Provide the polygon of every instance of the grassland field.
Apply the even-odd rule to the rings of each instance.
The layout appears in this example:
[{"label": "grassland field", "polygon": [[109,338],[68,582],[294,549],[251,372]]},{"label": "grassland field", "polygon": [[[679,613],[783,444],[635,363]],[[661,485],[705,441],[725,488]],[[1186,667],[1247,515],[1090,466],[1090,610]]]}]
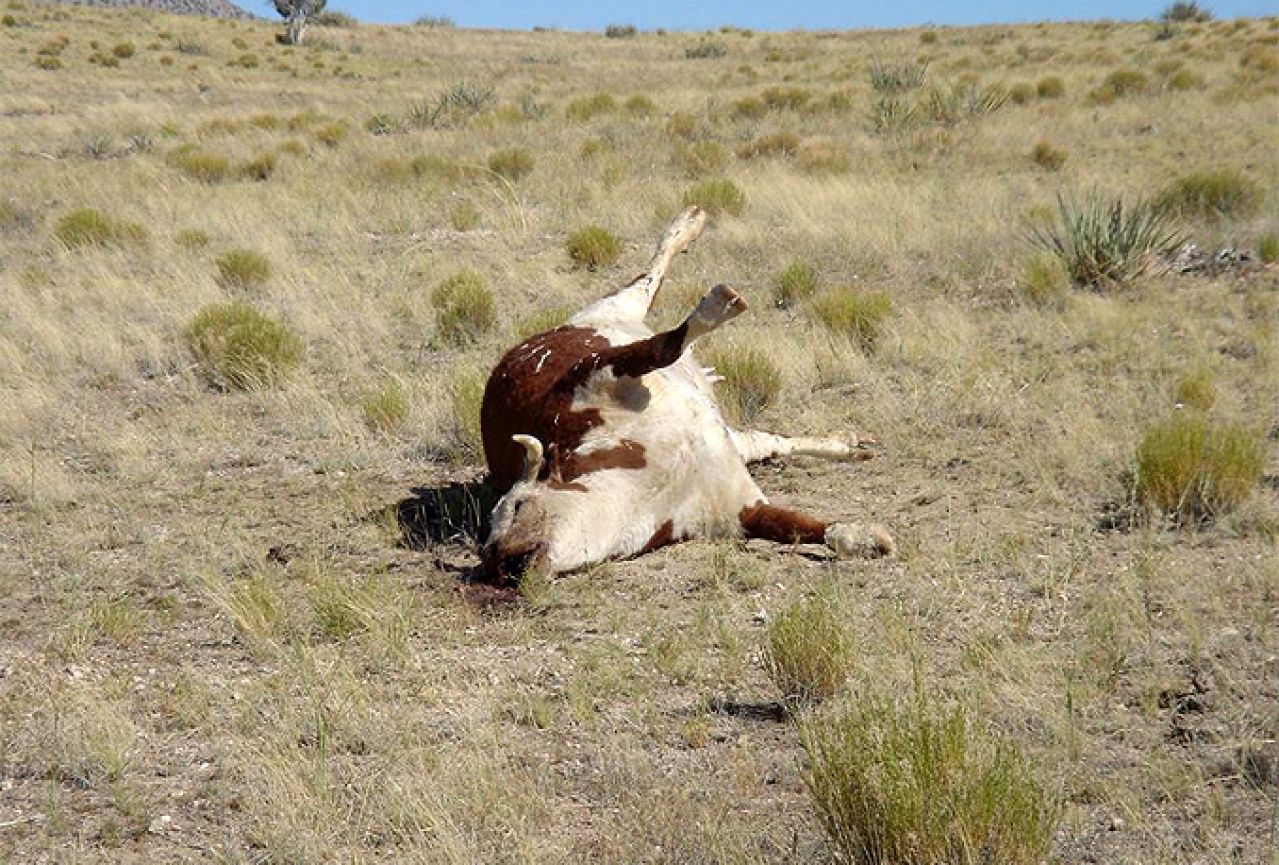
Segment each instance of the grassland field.
[{"label": "grassland field", "polygon": [[[1178,24],[1097,22],[864,32],[569,33],[414,26],[313,27],[302,46],[277,45],[278,26],[13,2],[0,6],[0,863],[798,863],[842,861],[806,790],[809,763],[765,661],[770,622],[801,598],[831,597],[849,646],[846,684],[809,714],[922,688],[941,705],[962,704],[974,729],[1011,741],[1061,808],[1047,861],[1144,865],[1277,865],[1279,851],[1279,18]],[[415,490],[479,479],[478,389],[501,351],[637,274],[668,220],[689,200],[717,209],[711,229],[676,264],[653,320],[678,322],[710,284],[732,282],[752,308],[703,348],[723,371],[730,414],[784,435],[873,435],[883,450],[869,463],[772,462],[756,470],[772,500],[825,518],[883,522],[902,543],[895,559],[860,563],[756,542],[694,542],[527,586],[520,602],[488,608],[468,595],[469,539],[408,544],[394,508]],[[1187,201],[1171,225],[1205,250],[1247,249],[1249,265],[1185,274],[1158,261],[1133,278],[1078,285],[1032,238],[1070,200],[1169,195],[1205,174],[1226,178],[1235,198]],[[1175,520],[1142,503],[1138,454],[1151,428],[1192,411],[1208,428],[1245,430],[1262,463],[1229,506]],[[245,365],[209,323],[232,303],[274,353]],[[924,68],[923,82],[873,81]]]}]

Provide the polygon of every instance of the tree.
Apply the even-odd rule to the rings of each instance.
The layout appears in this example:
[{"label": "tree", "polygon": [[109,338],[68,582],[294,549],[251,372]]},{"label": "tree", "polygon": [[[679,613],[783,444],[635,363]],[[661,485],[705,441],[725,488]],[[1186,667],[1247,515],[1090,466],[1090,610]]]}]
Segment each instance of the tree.
[{"label": "tree", "polygon": [[271,0],[272,4],[279,15],[285,19],[286,31],[282,40],[286,44],[296,45],[302,42],[309,19],[321,12],[326,4],[326,0]]}]

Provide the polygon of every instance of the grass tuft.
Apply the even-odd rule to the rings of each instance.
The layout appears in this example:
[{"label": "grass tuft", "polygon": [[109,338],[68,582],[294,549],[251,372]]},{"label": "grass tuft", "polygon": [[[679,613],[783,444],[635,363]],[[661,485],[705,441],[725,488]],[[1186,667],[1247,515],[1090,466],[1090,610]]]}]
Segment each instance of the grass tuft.
[{"label": "grass tuft", "polygon": [[361,406],[364,422],[370,429],[381,432],[388,432],[402,425],[408,416],[409,406],[408,394],[401,383],[395,379],[390,379],[364,400]]},{"label": "grass tuft", "polygon": [[610,114],[616,111],[616,101],[612,95],[606,92],[597,92],[589,96],[581,97],[570,102],[566,108],[566,116],[569,120],[577,122],[585,122],[605,114]]},{"label": "grass tuft", "polygon": [[217,282],[223,287],[229,289],[242,289],[257,288],[266,282],[271,272],[269,261],[262,253],[249,249],[240,248],[227,251],[214,260],[218,271]]},{"label": "grass tuft", "polygon": [[532,172],[535,164],[533,157],[525,150],[518,148],[510,148],[496,151],[489,157],[488,166],[493,173],[509,181],[514,182],[518,181]]},{"label": "grass tuft", "polygon": [[814,294],[818,286],[818,278],[814,269],[803,260],[795,260],[773,277],[773,295],[776,305],[783,308],[790,307]]},{"label": "grass tuft", "polygon": [[1184,411],[1148,429],[1137,449],[1135,490],[1137,500],[1153,510],[1186,521],[1210,519],[1235,509],[1252,493],[1260,479],[1265,460],[1265,443],[1258,433],[1238,425],[1222,425],[1198,412]]},{"label": "grass tuft", "polygon": [[118,248],[145,246],[149,235],[141,225],[114,219],[93,208],[83,208],[67,214],[58,221],[53,231],[54,237],[66,247],[72,249],[87,247]]},{"label": "grass tuft", "polygon": [[1264,196],[1258,184],[1235,169],[1218,169],[1188,173],[1170,184],[1155,198],[1155,206],[1179,216],[1212,219],[1238,219],[1255,215],[1260,209]]},{"label": "grass tuft", "polygon": [[839,333],[853,340],[866,351],[872,351],[881,336],[885,324],[892,313],[892,301],[886,293],[878,291],[861,291],[848,288],[830,290],[814,301],[811,308],[813,316],[832,332]]},{"label": "grass tuft", "polygon": [[747,196],[735,183],[727,179],[716,179],[702,182],[685,191],[682,201],[684,206],[696,205],[713,215],[727,214],[739,217],[745,210],[747,203]]},{"label": "grass tuft", "polygon": [[179,148],[170,155],[170,161],[178,170],[193,180],[209,184],[216,184],[228,178],[231,172],[231,165],[229,159],[222,155],[200,150],[188,145]]},{"label": "grass tuft", "polygon": [[783,379],[781,370],[767,353],[759,349],[739,347],[727,347],[710,352],[706,361],[725,380],[718,385],[721,405],[734,420],[744,424],[752,422],[776,399],[780,392]]},{"label": "grass tuft", "polygon": [[795,602],[774,617],[769,623],[763,661],[770,677],[780,692],[784,703],[793,709],[809,706],[834,696],[847,679],[853,652],[852,635],[842,620],[841,612],[833,594],[827,591]]},{"label": "grass tuft", "polygon": [[621,256],[622,244],[619,238],[602,227],[595,225],[589,225],[575,231],[567,238],[565,246],[570,259],[577,265],[592,271],[615,262]]},{"label": "grass tuft", "polygon": [[457,346],[470,344],[495,327],[497,319],[495,299],[480,274],[472,270],[462,270],[441,282],[432,293],[432,303],[437,311],[437,330],[441,338],[446,344]]},{"label": "grass tuft", "polygon": [[1216,400],[1216,390],[1212,371],[1202,366],[1191,370],[1176,381],[1173,394],[1174,401],[1178,406],[1205,412],[1212,408]]},{"label": "grass tuft", "polygon": [[1058,195],[1058,219],[1049,225],[1031,227],[1031,238],[1034,243],[1060,259],[1073,283],[1078,286],[1099,288],[1109,283],[1122,284],[1137,278],[1147,270],[1153,256],[1171,254],[1183,241],[1166,212],[1146,201],[1127,204],[1120,198],[1107,200],[1094,190],[1080,200]]},{"label": "grass tuft", "polygon": [[1033,146],[1030,156],[1035,164],[1048,171],[1059,171],[1066,161],[1068,155],[1062,150],[1054,146],[1047,139],[1042,139]]},{"label": "grass tuft", "polygon": [[198,313],[185,331],[186,342],[206,380],[218,389],[248,391],[266,388],[282,382],[305,358],[305,347],[301,340],[278,321],[241,302],[208,305]]}]

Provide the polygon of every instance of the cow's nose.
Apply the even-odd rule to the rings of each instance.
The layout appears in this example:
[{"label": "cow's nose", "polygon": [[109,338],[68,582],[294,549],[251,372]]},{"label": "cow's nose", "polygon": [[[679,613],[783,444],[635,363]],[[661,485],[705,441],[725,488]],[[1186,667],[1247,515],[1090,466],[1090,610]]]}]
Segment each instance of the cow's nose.
[{"label": "cow's nose", "polygon": [[535,557],[536,551],[531,549],[525,551],[506,555],[501,558],[500,567],[500,574],[508,579],[519,580],[528,570],[530,565]]}]

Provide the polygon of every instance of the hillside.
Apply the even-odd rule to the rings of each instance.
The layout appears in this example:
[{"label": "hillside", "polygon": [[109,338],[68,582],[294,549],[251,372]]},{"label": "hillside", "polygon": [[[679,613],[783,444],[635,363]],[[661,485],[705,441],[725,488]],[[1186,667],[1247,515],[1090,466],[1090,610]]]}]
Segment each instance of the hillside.
[{"label": "hillside", "polygon": [[122,9],[137,8],[165,14],[196,16],[224,19],[245,20],[257,17],[229,0],[45,0],[45,2],[55,2],[95,8]]},{"label": "hillside", "polygon": [[[1279,270],[1279,18],[1176,25],[1097,23],[836,33],[581,34],[368,26],[312,29],[303,47],[277,45],[278,24],[12,2],[0,9],[0,862],[810,863],[842,861],[804,785],[811,775],[798,727],[871,705],[885,718],[919,694],[939,707],[962,706],[971,736],[995,747],[1061,804],[1047,861],[1275,865],[1279,790]],[[634,276],[685,200],[716,208],[712,227],[674,267],[655,319],[677,322],[712,283],[733,282],[752,307],[698,351],[729,376],[720,397],[743,423],[789,435],[873,435],[882,448],[868,463],[779,460],[756,469],[772,500],[829,519],[883,522],[902,545],[889,561],[833,561],[820,549],[699,541],[526,586],[518,599],[495,597],[468,583],[474,547],[456,533],[431,541],[419,510],[451,488],[482,496],[475,419],[484,376],[504,349]],[[1173,267],[1165,255],[1136,255],[1095,281],[1033,242],[1093,195],[1100,207],[1157,196],[1152,225],[1222,256]],[[796,621],[835,693],[788,716],[765,646]],[[589,268],[571,258],[565,241],[592,224],[618,237]],[[1030,821],[1013,825],[992,856],[1009,864],[1039,858]],[[1222,468],[1157,490],[1155,467],[1195,458]],[[924,827],[902,796],[892,812],[917,839]]]}]

